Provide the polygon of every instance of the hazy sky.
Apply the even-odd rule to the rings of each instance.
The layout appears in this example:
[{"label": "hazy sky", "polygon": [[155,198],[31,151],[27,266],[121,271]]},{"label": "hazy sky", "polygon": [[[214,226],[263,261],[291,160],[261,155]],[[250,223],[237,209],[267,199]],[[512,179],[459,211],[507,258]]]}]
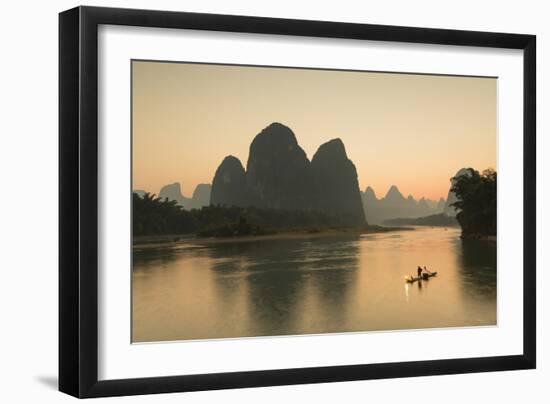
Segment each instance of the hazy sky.
[{"label": "hazy sky", "polygon": [[216,169],[226,155],[237,156],[246,169],[249,146],[255,135],[272,122],[280,122],[290,127],[310,160],[321,143],[339,137],[344,142],[348,156],[356,165],[361,191],[369,185],[374,188],[378,197],[382,197],[393,183],[397,185],[403,194],[436,199],[446,196],[449,186],[449,178],[461,167],[471,167],[480,170],[490,167],[496,168],[496,79],[275,68],[149,62],[133,61],[133,188],[158,193],[161,186],[174,182],[181,182],[184,196],[190,196],[198,183],[211,183]]}]

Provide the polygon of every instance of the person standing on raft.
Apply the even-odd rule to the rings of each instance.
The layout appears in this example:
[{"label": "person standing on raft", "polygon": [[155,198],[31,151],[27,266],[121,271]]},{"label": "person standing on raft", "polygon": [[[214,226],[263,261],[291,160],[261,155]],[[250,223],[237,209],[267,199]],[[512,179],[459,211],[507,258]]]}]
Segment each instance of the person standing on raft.
[{"label": "person standing on raft", "polygon": [[418,265],[417,272],[417,276],[420,278],[422,274],[422,268],[419,266]]}]

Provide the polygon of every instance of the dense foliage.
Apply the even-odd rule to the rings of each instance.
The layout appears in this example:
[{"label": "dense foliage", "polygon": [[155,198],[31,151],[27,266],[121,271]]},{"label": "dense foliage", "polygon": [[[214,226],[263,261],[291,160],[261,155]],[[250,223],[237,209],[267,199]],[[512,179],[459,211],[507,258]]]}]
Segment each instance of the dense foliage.
[{"label": "dense foliage", "polygon": [[493,169],[488,169],[480,173],[476,170],[469,168],[467,174],[452,178],[453,184],[451,191],[455,193],[457,201],[451,205],[456,209],[457,213],[456,218],[460,225],[464,236],[477,236],[496,235],[497,221],[497,174]]},{"label": "dense foliage", "polygon": [[192,234],[207,237],[265,234],[276,229],[306,228],[311,229],[319,227],[343,226],[350,222],[350,218],[345,215],[330,215],[316,211],[268,209],[246,207],[206,206],[200,209],[185,210],[175,201],[159,198],[152,194],[146,193],[141,197],[134,192],[133,197],[133,236]]},{"label": "dense foliage", "polygon": [[457,221],[454,217],[441,213],[422,217],[414,218],[398,218],[385,220],[383,224],[400,226],[401,225],[407,225],[430,226],[439,226],[443,227],[452,226],[457,226]]}]

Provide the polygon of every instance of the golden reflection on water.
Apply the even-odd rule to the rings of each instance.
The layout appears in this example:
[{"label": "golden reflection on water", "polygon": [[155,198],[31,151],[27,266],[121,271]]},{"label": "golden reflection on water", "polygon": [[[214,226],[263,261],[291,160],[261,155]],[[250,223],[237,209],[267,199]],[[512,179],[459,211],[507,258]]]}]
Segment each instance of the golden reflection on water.
[{"label": "golden reflection on water", "polygon": [[[485,325],[496,325],[496,245],[488,242],[461,242],[458,229],[418,228],[418,230],[366,235],[349,235],[303,239],[244,241],[197,246],[182,244],[175,248],[135,251],[132,278],[132,332],[133,342],[321,333]],[[408,284],[404,282],[404,276],[414,274],[419,264],[439,274],[430,280]]]}]

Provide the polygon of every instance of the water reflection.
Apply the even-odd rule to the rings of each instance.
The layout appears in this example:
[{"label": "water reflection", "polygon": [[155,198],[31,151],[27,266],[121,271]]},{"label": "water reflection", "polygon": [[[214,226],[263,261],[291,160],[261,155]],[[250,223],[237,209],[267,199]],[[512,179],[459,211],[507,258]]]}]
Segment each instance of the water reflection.
[{"label": "water reflection", "polygon": [[154,249],[134,249],[132,257],[133,265],[133,272],[136,272],[158,268],[163,266],[177,259],[177,250],[170,248],[156,248]]},{"label": "water reflection", "polygon": [[489,307],[494,314],[493,324],[496,324],[497,273],[497,255],[496,242],[481,240],[459,240],[457,257],[460,274],[460,283],[464,304],[472,314],[473,320],[478,323],[483,323],[484,319],[482,315],[476,314],[477,306]]},{"label": "water reflection", "polygon": [[478,289],[473,293],[493,297],[496,292],[496,280],[497,276],[496,272],[497,256],[496,242],[477,240],[460,240],[461,254],[457,254],[460,258],[461,262],[459,266],[462,271],[462,284],[465,289]]},{"label": "water reflection", "polygon": [[[220,296],[227,298],[227,291],[236,289],[231,284],[243,283],[249,310],[248,331],[254,335],[269,335],[280,334],[282,329],[287,334],[301,333],[305,328],[309,332],[322,332],[328,329],[338,329],[346,316],[346,307],[347,289],[353,285],[353,273],[357,270],[358,236],[320,239],[313,242],[309,240],[274,240],[269,243],[263,242],[229,243],[222,246],[212,246],[205,249],[214,263],[211,270],[214,274],[213,279]],[[231,260],[223,259],[228,256],[237,257]],[[309,313],[317,313],[314,317],[306,315]]]},{"label": "water reflection", "polygon": [[[496,320],[496,248],[494,244],[462,243],[458,231],[437,229],[420,229],[415,231],[360,236],[350,235],[304,239],[241,241],[195,246],[183,243],[172,249],[150,249],[133,252],[133,341],[149,341],[357,331],[487,324],[494,324]],[[427,265],[429,270],[438,271],[438,276],[428,281],[404,284],[403,277],[413,273],[417,265]]]}]

